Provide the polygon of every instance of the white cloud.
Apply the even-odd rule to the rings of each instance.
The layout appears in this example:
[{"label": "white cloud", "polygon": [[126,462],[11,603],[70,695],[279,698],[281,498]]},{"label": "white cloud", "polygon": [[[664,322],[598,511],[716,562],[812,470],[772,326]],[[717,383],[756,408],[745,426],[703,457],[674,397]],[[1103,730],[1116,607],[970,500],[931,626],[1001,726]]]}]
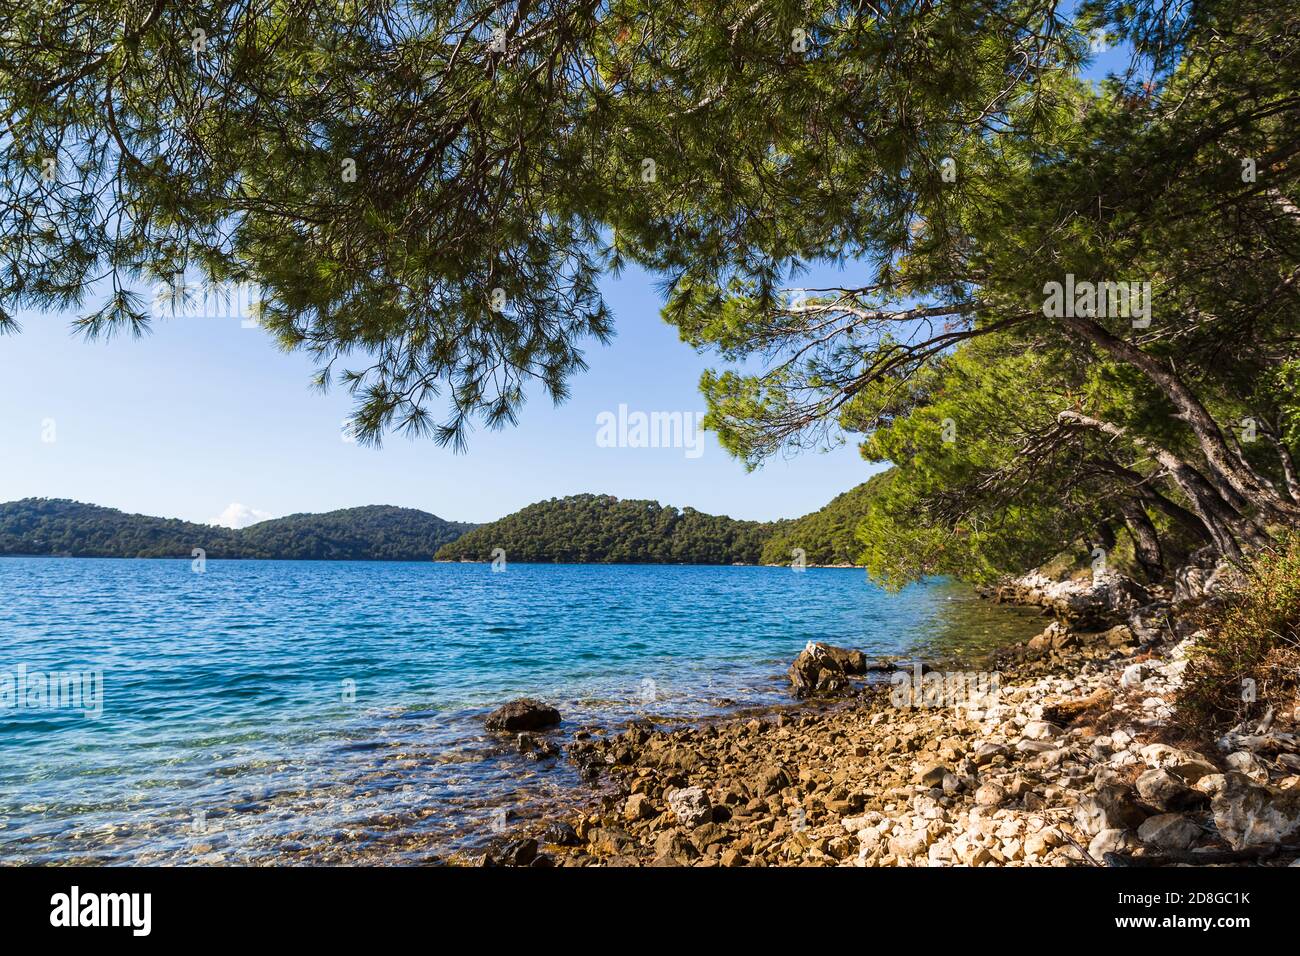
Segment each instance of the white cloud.
[{"label": "white cloud", "polygon": [[271,514],[235,502],[228,505],[224,511],[218,516],[209,520],[209,524],[234,529],[242,528],[272,518]]}]

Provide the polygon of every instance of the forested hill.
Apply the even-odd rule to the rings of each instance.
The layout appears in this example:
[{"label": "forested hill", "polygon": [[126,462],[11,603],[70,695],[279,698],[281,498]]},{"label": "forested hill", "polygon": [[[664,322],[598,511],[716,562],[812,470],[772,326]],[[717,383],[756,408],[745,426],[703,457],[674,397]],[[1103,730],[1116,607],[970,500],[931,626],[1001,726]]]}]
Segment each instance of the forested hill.
[{"label": "forested hill", "polygon": [[336,560],[428,560],[442,546],[475,526],[468,523],[447,521],[423,511],[389,506],[366,506],[318,514],[301,514],[265,521],[240,530],[148,516],[127,514],[114,509],[60,499],[26,499],[0,505],[0,555],[57,555],[95,557],[191,557],[194,548],[201,548],[209,558],[315,559]]},{"label": "forested hill", "polygon": [[871,477],[867,482],[839,495],[821,509],[797,519],[781,523],[766,541],[762,550],[762,563],[767,564],[789,564],[793,559],[795,549],[803,549],[805,561],[811,565],[860,564],[864,547],[857,537],[857,527],[868,512],[871,499],[880,492],[889,479],[891,472],[885,471]]},{"label": "forested hill", "polygon": [[735,520],[728,517],[705,514],[691,508],[679,509],[647,500],[622,500],[606,495],[585,494],[538,502],[499,520],[474,529],[438,551],[437,559],[491,561],[494,549],[502,548],[507,561],[530,562],[730,564],[759,563],[764,540],[781,524]]},{"label": "forested hill", "polygon": [[486,525],[447,521],[421,510],[375,505],[317,514],[297,514],[262,522],[240,530],[137,514],[63,499],[28,499],[0,505],[0,556],[45,555],[88,557],[188,557],[199,547],[211,558],[422,561],[431,559],[489,561],[495,548],[503,549],[508,561],[555,563],[789,564],[793,548],[803,548],[809,564],[852,563],[857,557],[854,533],[878,476],[801,519],[772,522],[744,521],[646,500],[620,500],[608,495],[585,494],[539,502]]}]

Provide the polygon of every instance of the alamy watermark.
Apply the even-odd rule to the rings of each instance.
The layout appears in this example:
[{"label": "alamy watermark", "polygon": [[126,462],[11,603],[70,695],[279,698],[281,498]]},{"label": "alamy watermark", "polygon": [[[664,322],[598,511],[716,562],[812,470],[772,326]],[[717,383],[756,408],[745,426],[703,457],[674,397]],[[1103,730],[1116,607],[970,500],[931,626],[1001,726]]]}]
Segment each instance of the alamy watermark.
[{"label": "alamy watermark", "polygon": [[15,671],[0,671],[0,710],[19,709],[46,710],[82,710],[87,717],[98,719],[103,714],[103,674],[101,669],[51,671],[29,670],[26,664],[19,664]]},{"label": "alamy watermark", "polygon": [[254,282],[215,282],[208,280],[186,282],[183,275],[178,273],[171,281],[159,282],[155,284],[151,301],[151,311],[154,317],[208,318],[213,319],[239,319],[243,328],[258,328],[261,309],[261,287]]},{"label": "alamy watermark", "polygon": [[1001,682],[1000,672],[955,671],[951,672],[925,671],[922,664],[916,663],[909,669],[900,669],[891,676],[890,700],[893,707],[902,709],[921,708],[949,708],[984,711],[997,706],[1000,700]]},{"label": "alamy watermark", "polygon": [[665,448],[684,449],[686,459],[698,459],[704,452],[703,412],[679,411],[629,411],[628,404],[619,404],[617,412],[603,411],[596,415],[596,446],[602,448]]},{"label": "alamy watermark", "polygon": [[1043,287],[1044,296],[1043,313],[1047,318],[1078,317],[1098,318],[1115,317],[1131,318],[1134,328],[1147,328],[1151,325],[1152,303],[1151,282],[1109,281],[1102,282],[1076,281],[1074,274],[1067,272],[1064,283],[1049,280]]}]

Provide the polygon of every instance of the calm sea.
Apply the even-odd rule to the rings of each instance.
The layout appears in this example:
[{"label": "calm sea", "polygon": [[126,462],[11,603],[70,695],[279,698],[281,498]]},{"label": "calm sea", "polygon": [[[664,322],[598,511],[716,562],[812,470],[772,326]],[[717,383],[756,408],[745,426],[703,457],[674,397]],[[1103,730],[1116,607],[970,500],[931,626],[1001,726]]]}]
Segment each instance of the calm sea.
[{"label": "calm sea", "polygon": [[342,562],[211,561],[197,574],[188,560],[0,559],[0,863],[419,863],[482,844],[504,820],[542,813],[550,800],[580,784],[565,762],[529,763],[480,725],[484,713],[505,700],[526,694],[555,703],[565,717],[560,739],[582,727],[611,728],[632,717],[684,718],[786,699],[782,672],[809,639],[859,648],[874,656],[949,655],[1024,638],[1040,626],[1034,617],[978,601],[964,588],[940,581],[888,595],[851,569],[510,564],[499,574],[486,565]]}]

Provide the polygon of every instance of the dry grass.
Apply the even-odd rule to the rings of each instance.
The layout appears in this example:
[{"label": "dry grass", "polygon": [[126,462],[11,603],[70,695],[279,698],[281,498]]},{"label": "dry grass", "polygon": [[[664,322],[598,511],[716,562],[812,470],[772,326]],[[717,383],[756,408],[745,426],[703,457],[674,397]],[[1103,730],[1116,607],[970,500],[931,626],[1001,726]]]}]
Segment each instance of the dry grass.
[{"label": "dry grass", "polygon": [[1261,716],[1270,709],[1280,714],[1292,712],[1300,702],[1300,533],[1295,533],[1255,556],[1249,568],[1245,586],[1208,611],[1199,623],[1209,636],[1201,642],[1188,665],[1176,706],[1180,722],[1189,733],[1209,733],[1226,726]]}]

